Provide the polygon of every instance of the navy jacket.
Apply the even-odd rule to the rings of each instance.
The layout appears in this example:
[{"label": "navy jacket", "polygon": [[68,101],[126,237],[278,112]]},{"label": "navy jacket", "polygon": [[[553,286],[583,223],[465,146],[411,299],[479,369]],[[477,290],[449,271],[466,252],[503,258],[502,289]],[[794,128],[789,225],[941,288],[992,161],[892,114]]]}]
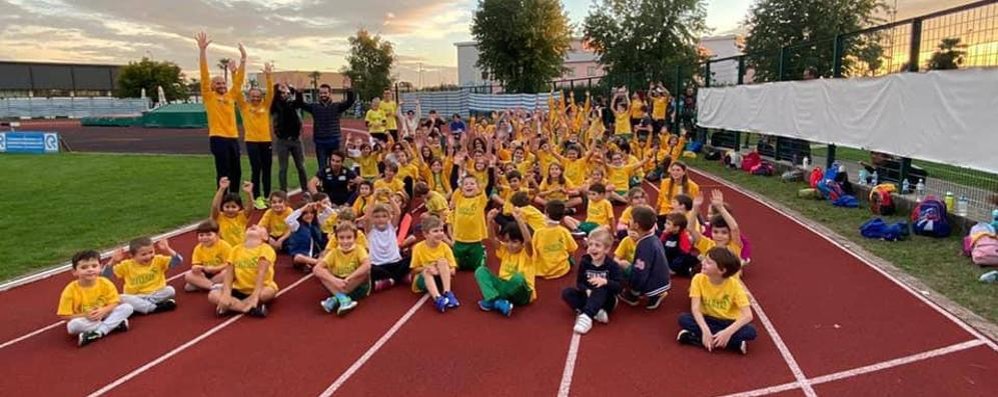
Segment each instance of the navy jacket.
[{"label": "navy jacket", "polygon": [[347,93],[347,99],[343,102],[321,102],[305,103],[302,94],[299,92],[296,96],[295,106],[313,115],[313,138],[315,142],[329,143],[334,141],[338,141],[341,135],[340,118],[340,114],[348,109],[354,104],[356,97],[353,91],[349,90]]},{"label": "navy jacket", "polygon": [[577,275],[577,282],[576,287],[581,291],[598,289],[590,284],[588,280],[589,276],[601,276],[607,278],[607,283],[604,287],[612,294],[618,293],[621,289],[622,271],[609,255],[604,259],[604,263],[600,266],[594,266],[592,257],[587,253],[581,259]]},{"label": "navy jacket", "polygon": [[630,281],[631,290],[649,296],[658,295],[669,290],[671,287],[668,263],[666,257],[662,243],[654,234],[649,234],[638,240]]}]

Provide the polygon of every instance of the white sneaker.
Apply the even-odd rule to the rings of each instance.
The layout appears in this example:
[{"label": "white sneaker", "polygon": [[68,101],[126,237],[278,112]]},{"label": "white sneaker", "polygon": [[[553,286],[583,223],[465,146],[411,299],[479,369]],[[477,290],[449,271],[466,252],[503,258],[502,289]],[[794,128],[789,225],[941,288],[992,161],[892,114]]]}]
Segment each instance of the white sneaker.
[{"label": "white sneaker", "polygon": [[595,320],[596,321],[603,324],[607,324],[609,321],[608,314],[605,310],[601,309],[596,315],[594,318]]},{"label": "white sneaker", "polygon": [[592,326],[592,319],[588,315],[584,314],[580,314],[577,318],[575,325],[573,329],[575,333],[582,334],[586,334],[591,330]]}]

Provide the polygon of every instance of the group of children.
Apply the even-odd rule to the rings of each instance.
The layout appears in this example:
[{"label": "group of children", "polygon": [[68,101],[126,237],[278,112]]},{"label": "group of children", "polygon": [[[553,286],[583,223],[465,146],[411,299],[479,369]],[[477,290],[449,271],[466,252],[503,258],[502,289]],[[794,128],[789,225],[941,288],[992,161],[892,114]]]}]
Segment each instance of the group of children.
[{"label": "group of children", "polygon": [[[691,313],[681,315],[679,341],[745,351],[745,342],[755,337],[747,295],[739,275],[748,258],[745,241],[719,191],[712,194],[707,220],[700,218],[702,195],[679,158],[686,139],[675,135],[637,128],[621,113],[611,135],[602,121],[601,109],[591,109],[589,96],[579,105],[571,98],[551,101],[549,111],[517,109],[493,114],[490,121],[472,118],[466,131],[443,131],[431,120],[412,124],[396,109],[400,138],[359,135],[347,140],[346,152],[331,153],[330,164],[341,162],[360,177],[348,185],[349,203],[336,207],[318,179],[307,196],[295,209],[284,191],[270,193],[267,209],[256,224],[249,224],[254,210],[239,194],[229,193],[230,181],[222,177],[211,205],[211,218],[197,226],[198,243],[191,256],[191,268],[184,274],[185,292],[206,291],[219,316],[232,311],[265,318],[268,304],[278,293],[273,271],[278,255],[287,255],[294,267],[310,273],[330,295],[319,303],[324,311],[341,315],[357,308],[360,300],[372,293],[405,283],[417,294],[428,294],[435,309],[444,312],[461,306],[453,287],[458,270],[473,272],[481,294],[477,307],[509,317],[515,308],[538,300],[535,278],[560,279],[577,266],[576,285],[561,292],[563,300],[577,313],[574,332],[589,333],[594,321],[606,324],[618,301],[657,309],[671,288],[671,276],[691,276]],[[119,296],[113,284],[97,276],[101,267],[96,253],[84,251],[72,259],[77,278],[64,292],[58,314],[71,318],[69,329],[85,345],[115,330],[128,329],[128,316],[134,311],[149,313],[175,309],[174,290],[166,284],[166,271],[184,260],[163,241],[157,243],[158,255],[149,239],[138,239],[113,258],[105,273],[124,279],[124,294]],[[640,184],[643,178],[662,174],[661,191],[653,208]],[[486,266],[488,244],[500,262],[497,273]],[[584,238],[585,252],[575,266],[579,238]],[[243,190],[254,203],[252,183],[244,182]],[[618,219],[613,205],[626,205]]]}]

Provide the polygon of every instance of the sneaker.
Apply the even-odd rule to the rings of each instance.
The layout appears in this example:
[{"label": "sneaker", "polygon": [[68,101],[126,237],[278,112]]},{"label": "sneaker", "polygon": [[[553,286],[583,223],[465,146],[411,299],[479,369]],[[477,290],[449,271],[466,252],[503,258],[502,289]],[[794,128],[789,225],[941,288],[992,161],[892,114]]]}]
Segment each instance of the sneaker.
[{"label": "sneaker", "polygon": [[344,315],[349,312],[357,306],[359,302],[352,300],[348,300],[340,303],[336,313],[339,317],[340,316]]},{"label": "sneaker", "polygon": [[646,304],[646,309],[651,310],[657,309],[660,305],[662,301],[668,294],[666,291],[661,294],[657,295],[648,297],[648,300]]},{"label": "sneaker", "polygon": [[683,329],[678,332],[676,341],[682,344],[697,345],[701,343],[697,340],[694,334],[687,330]]},{"label": "sneaker", "polygon": [[254,207],[259,210],[262,210],[267,208],[267,204],[263,197],[257,197],[253,203]]},{"label": "sneaker", "polygon": [[586,334],[591,330],[592,326],[592,319],[588,315],[584,314],[580,314],[577,318],[573,329],[575,333],[582,334]]},{"label": "sneaker", "polygon": [[603,324],[607,324],[609,321],[608,314],[605,310],[601,309],[602,310],[599,310],[594,318],[594,320],[598,322]]},{"label": "sneaker", "polygon": [[640,302],[640,297],[629,290],[625,290],[618,295],[618,299],[626,303],[631,306],[637,306]]},{"label": "sneaker", "polygon": [[152,311],[155,313],[165,312],[175,310],[177,306],[175,299],[169,299],[164,301],[157,303],[155,309]]},{"label": "sneaker", "polygon": [[445,312],[448,305],[448,298],[445,296],[441,295],[435,299],[434,304],[435,308],[442,313]]},{"label": "sneaker", "polygon": [[994,271],[987,272],[980,276],[979,281],[983,283],[998,283],[998,270],[992,270]]},{"label": "sneaker", "polygon": [[510,317],[514,306],[510,301],[504,299],[500,299],[495,302],[495,307],[497,311],[506,317]]},{"label": "sneaker", "polygon": [[324,311],[328,313],[332,313],[338,307],[338,302],[336,298],[331,296],[320,302],[320,304]]},{"label": "sneaker", "polygon": [[394,286],[394,279],[384,279],[380,280],[374,282],[374,292],[377,292],[385,290]]},{"label": "sneaker", "polygon": [[741,341],[738,347],[738,351],[743,355],[747,355],[747,342],[745,341]]},{"label": "sneaker", "polygon": [[129,330],[129,323],[127,319],[126,319],[121,322],[120,322],[118,326],[111,330],[112,333],[116,333],[125,332]]},{"label": "sneaker", "polygon": [[579,230],[575,230],[571,232],[570,232],[573,237],[578,238],[583,238],[587,236],[587,234],[583,231]]},{"label": "sneaker", "polygon": [[268,309],[267,309],[266,305],[261,303],[257,306],[249,310],[248,313],[249,315],[254,317],[263,318],[267,317],[268,313]]},{"label": "sneaker", "polygon": [[185,292],[195,292],[199,290],[200,289],[196,286],[190,283],[185,283],[184,287],[183,288]]},{"label": "sneaker", "polygon": [[479,308],[483,311],[487,312],[492,311],[495,307],[494,303],[492,301],[480,300],[479,299],[478,304]]},{"label": "sneaker", "polygon": [[78,335],[78,346],[81,347],[85,346],[103,337],[101,334],[95,331],[88,331],[82,333]]},{"label": "sneaker", "polygon": [[443,295],[446,297],[447,301],[447,308],[456,308],[460,306],[460,303],[452,291],[448,291]]}]

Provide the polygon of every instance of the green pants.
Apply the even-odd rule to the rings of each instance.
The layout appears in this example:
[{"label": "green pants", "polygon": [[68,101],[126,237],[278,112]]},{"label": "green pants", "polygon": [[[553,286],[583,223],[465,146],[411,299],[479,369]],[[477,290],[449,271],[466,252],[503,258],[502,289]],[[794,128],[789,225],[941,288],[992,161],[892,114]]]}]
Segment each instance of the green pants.
[{"label": "green pants", "polygon": [[485,263],[485,249],[482,242],[467,243],[461,242],[455,242],[453,249],[453,253],[459,270],[475,270],[484,265]]},{"label": "green pants", "polygon": [[359,285],[352,291],[347,294],[352,300],[359,300],[370,295],[371,287],[371,281],[369,277],[365,282],[363,282]]},{"label": "green pants", "polygon": [[599,224],[592,222],[590,222],[586,221],[588,222],[583,222],[578,225],[578,230],[583,232],[587,235],[594,230],[600,226]]},{"label": "green pants", "polygon": [[490,302],[499,299],[505,299],[516,305],[525,305],[529,303],[532,295],[532,291],[521,273],[514,273],[512,277],[508,280],[502,280],[490,271],[487,266],[482,266],[475,271],[475,278],[483,296],[483,300]]}]

